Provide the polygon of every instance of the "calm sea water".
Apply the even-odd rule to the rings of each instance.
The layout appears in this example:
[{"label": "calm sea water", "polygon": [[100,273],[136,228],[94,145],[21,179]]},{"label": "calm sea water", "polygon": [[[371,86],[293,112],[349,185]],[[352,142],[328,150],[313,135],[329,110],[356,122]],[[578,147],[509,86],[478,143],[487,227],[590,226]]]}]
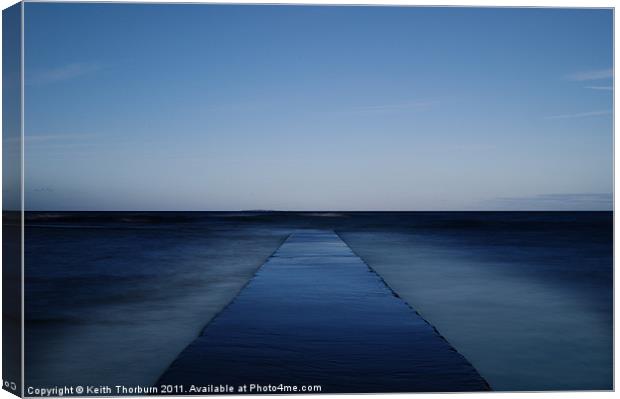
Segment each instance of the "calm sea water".
[{"label": "calm sea water", "polygon": [[416,309],[483,375],[495,390],[610,389],[612,382],[612,322],[613,272],[612,213],[529,212],[347,213],[106,213],[28,213],[26,225],[26,385],[152,385],[185,347],[196,338],[204,326],[230,301],[291,232],[306,229],[332,229],[403,298]]}]

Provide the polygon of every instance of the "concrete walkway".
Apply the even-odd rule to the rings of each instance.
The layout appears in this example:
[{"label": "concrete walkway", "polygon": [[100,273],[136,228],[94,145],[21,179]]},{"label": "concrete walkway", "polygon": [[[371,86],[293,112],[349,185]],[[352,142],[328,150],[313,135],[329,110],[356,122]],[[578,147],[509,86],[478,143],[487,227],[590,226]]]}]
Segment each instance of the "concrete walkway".
[{"label": "concrete walkway", "polygon": [[[184,384],[184,393],[188,393],[189,386],[231,385],[236,390],[245,383],[250,393],[250,384],[298,386],[299,392],[307,385],[320,385],[322,393],[343,392],[411,392],[484,391],[490,388],[470,364],[423,319],[392,291],[332,230],[306,230],[292,234],[266,262],[231,304],[227,306],[181,354],[163,375],[158,384]],[[266,393],[288,393],[275,391]]]}]

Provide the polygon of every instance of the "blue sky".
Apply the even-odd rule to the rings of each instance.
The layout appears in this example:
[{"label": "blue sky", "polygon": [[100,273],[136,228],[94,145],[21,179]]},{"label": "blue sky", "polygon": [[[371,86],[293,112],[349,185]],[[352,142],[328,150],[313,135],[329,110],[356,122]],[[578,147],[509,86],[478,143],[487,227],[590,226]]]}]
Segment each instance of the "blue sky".
[{"label": "blue sky", "polygon": [[612,175],[612,12],[607,10],[357,7],[76,4],[26,3],[25,62],[26,207],[33,210],[228,210],[251,209],[311,210],[444,210],[611,209]]}]

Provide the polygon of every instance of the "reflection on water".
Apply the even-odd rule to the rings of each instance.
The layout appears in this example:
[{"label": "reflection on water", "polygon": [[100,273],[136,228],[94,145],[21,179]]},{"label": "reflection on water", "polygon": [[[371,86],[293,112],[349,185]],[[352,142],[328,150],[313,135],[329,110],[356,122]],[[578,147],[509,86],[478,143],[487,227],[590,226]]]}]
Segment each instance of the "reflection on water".
[{"label": "reflection on water", "polygon": [[333,229],[397,291],[467,357],[495,389],[607,389],[611,388],[612,286],[612,213],[330,213],[310,214],[288,213],[85,213],[28,214],[26,225],[26,385],[97,384],[152,384],[216,313],[226,305],[291,231],[306,228]]}]

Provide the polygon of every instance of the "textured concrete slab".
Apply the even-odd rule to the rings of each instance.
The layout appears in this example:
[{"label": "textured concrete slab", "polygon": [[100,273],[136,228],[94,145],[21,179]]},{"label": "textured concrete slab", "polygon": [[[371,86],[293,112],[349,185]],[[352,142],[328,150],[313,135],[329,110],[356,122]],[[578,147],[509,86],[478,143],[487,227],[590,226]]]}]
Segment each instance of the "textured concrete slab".
[{"label": "textured concrete slab", "polygon": [[490,388],[467,360],[463,357],[406,303],[395,295],[385,284],[333,231],[307,230],[292,234],[268,260],[231,304],[209,323],[200,336],[182,352],[160,379],[159,384],[184,384],[185,394],[190,385],[229,385],[235,387],[252,384],[269,385],[321,385],[321,392],[403,392],[484,391]]}]

